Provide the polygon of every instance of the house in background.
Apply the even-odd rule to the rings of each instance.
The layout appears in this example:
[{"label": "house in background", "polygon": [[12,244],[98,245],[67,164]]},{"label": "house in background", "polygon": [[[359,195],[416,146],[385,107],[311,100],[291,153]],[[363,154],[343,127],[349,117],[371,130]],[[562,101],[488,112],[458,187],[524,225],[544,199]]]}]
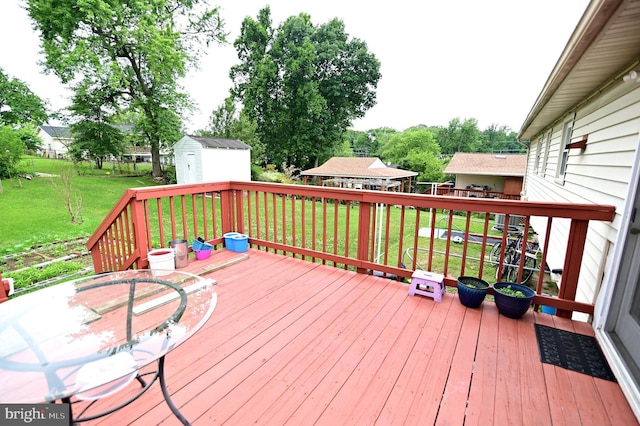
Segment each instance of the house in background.
[{"label": "house in background", "polygon": [[[40,126],[37,131],[37,135],[43,140],[43,147],[40,153],[43,157],[60,159],[66,157],[70,145],[73,141],[73,136],[69,127],[55,126]],[[151,154],[149,146],[136,146],[130,139],[121,158],[122,160],[136,163],[145,162],[151,162]],[[160,160],[162,164],[173,164],[173,152],[164,148],[160,150]],[[131,135],[133,129],[132,125],[114,125],[126,135]]]},{"label": "house in background", "polygon": [[460,152],[454,155],[444,170],[444,174],[455,175],[455,187],[439,187],[437,195],[448,195],[468,197],[495,198],[520,199],[527,162],[527,156],[523,154],[464,153]]},{"label": "house in background", "polygon": [[356,189],[383,190],[405,192],[410,191],[412,179],[419,173],[386,166],[380,159],[371,157],[333,157],[318,167],[306,170],[300,173],[307,185],[309,177],[319,179],[322,186],[329,186]]},{"label": "house in background", "polygon": [[64,158],[68,151],[68,147],[73,139],[71,135],[70,128],[58,126],[48,126],[42,125],[37,130],[37,135],[42,139],[43,143],[41,153],[42,156],[49,158]]},{"label": "house in background", "polygon": [[[613,222],[591,222],[587,229],[570,229],[567,222],[561,219],[552,221],[552,241],[564,241],[554,236],[568,235],[572,232],[588,232],[578,285],[577,300],[595,303],[593,326],[597,337],[636,415],[640,417],[640,205],[639,179],[640,171],[640,0],[594,0],[589,4],[520,130],[519,140],[530,140],[524,190],[527,200],[615,205],[616,213]],[[561,268],[565,260],[563,247],[549,246],[547,260],[550,268]],[[548,225],[546,220],[532,218],[532,226],[543,239]]]},{"label": "house in background", "polygon": [[251,181],[251,167],[250,146],[238,140],[208,137],[190,136],[186,135],[174,144],[173,151],[175,162],[177,184],[221,181]]}]

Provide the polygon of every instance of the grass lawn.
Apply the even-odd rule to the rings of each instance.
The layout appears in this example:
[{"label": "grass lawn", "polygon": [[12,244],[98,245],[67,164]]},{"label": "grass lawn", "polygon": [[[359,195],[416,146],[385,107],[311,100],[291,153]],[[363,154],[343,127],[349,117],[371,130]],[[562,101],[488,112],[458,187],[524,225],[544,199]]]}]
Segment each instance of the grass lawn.
[{"label": "grass lawn", "polygon": [[[64,201],[52,182],[60,183],[60,177],[35,177],[30,180],[24,179],[2,179],[2,192],[0,197],[0,255],[18,253],[38,245],[81,237],[87,237],[94,231],[127,188],[155,185],[150,176],[120,177],[111,174],[107,175],[108,170],[101,169],[101,173],[78,175],[78,166],[71,178],[71,190],[75,199],[81,199],[81,214],[83,221],[80,225],[72,223]],[[57,175],[74,166],[72,162],[34,157],[27,157],[23,162],[22,169],[31,173],[44,173]]]},{"label": "grass lawn", "polygon": [[[2,180],[3,191],[0,195],[0,255],[19,253],[34,247],[60,241],[88,237],[98,226],[127,188],[155,185],[149,174],[136,176],[131,175],[134,171],[131,165],[111,167],[111,163],[105,163],[103,170],[97,170],[91,162],[76,164],[66,161],[36,157],[26,157],[22,164],[23,172],[32,174],[43,173],[59,176]],[[290,203],[280,198],[266,200],[270,232],[277,234],[279,240],[284,243],[299,245],[300,241],[294,243],[291,228],[294,221],[298,230],[303,229],[301,224],[303,204],[305,209],[306,247],[346,255],[344,244],[346,235],[333,234],[335,228],[340,234],[346,228],[333,226],[334,214],[340,224],[345,224],[349,209],[349,255],[355,255],[357,241],[358,217],[356,210],[347,208],[344,204],[315,204],[297,199],[292,212]],[[412,259],[401,254],[408,248],[412,248],[415,235],[415,212],[408,211],[404,218],[404,231],[400,232],[401,220],[399,208],[384,208],[384,216],[389,215],[389,239],[388,263],[395,264],[398,257],[409,267]],[[449,273],[455,275],[457,271],[461,272],[460,256],[463,245],[451,244],[449,256],[445,256],[446,244],[444,240],[435,240],[432,270],[443,270],[446,261]],[[59,175],[66,173],[71,177],[72,203],[81,200],[81,224],[72,223],[60,189],[61,181]],[[164,202],[163,209],[165,233],[176,227],[177,237],[195,238],[193,225],[198,227],[198,234],[202,235],[204,227],[202,214],[196,214],[198,224],[186,224],[192,230],[184,232],[182,223],[170,224],[169,203]],[[475,275],[479,269],[480,245],[469,244],[464,274]],[[484,231],[484,222],[483,218],[472,218],[469,231],[480,234]],[[261,218],[262,230],[258,230],[255,221],[245,224],[251,231],[252,235],[264,235],[265,218]],[[466,226],[466,217],[454,215],[452,229],[463,230]],[[446,228],[448,215],[438,211],[437,227]],[[426,252],[417,252],[417,260],[420,266],[427,267]],[[485,264],[484,278],[490,281],[496,269]],[[421,212],[421,226],[429,226],[429,212]],[[418,245],[423,250],[429,247],[429,238],[420,237]],[[315,223],[317,247],[310,247],[312,229]],[[191,201],[185,204],[186,217],[193,217]],[[182,207],[176,199],[176,215],[180,218]],[[195,203],[199,211],[203,201],[198,195]],[[219,200],[204,200],[210,207],[211,202],[219,206]],[[154,246],[161,244],[156,233],[153,239]],[[327,221],[323,223],[322,218],[325,210]],[[265,202],[261,199],[252,201],[259,204]],[[168,243],[171,235],[164,235]],[[145,164],[140,166],[150,169],[150,165]],[[327,239],[322,242],[322,235],[327,235]],[[397,237],[402,234],[402,243]],[[283,209],[287,212],[283,220]],[[285,236],[287,241],[280,240]]]}]

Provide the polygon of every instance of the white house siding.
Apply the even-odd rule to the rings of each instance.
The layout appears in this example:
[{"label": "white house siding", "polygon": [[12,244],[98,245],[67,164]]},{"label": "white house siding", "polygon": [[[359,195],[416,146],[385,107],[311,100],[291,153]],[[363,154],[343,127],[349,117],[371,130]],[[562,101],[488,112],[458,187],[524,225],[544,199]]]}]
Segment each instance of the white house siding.
[{"label": "white house siding", "polygon": [[38,135],[42,140],[42,155],[51,158],[62,158],[67,154],[68,150],[67,146],[71,141],[71,139],[53,137],[47,133],[41,130]]},{"label": "white house siding", "polygon": [[203,166],[202,175],[203,181],[215,181],[220,180],[220,176],[224,176],[224,180],[233,181],[251,181],[251,171],[250,166],[251,162],[250,155],[250,150],[244,149],[205,148],[202,151],[202,162]]},{"label": "white house siding", "polygon": [[[554,124],[548,153],[544,151],[549,128],[534,137],[529,154],[525,191],[527,199],[534,201],[555,201],[581,203],[611,204],[617,208],[613,223],[590,223],[579,281],[577,300],[594,303],[602,281],[606,263],[618,231],[634,159],[640,134],[640,88],[636,85],[619,84],[608,91],[596,97],[577,110],[572,135],[572,141],[579,141],[583,135],[588,135],[586,150],[570,149],[564,181],[555,177],[561,156],[561,147],[564,123],[573,119],[573,111]],[[562,269],[564,262],[564,252],[569,224],[567,220],[555,220],[546,261],[551,269]],[[538,143],[542,143],[540,155],[541,160],[548,155],[546,169],[542,170],[542,163],[535,174],[535,163]],[[532,225],[543,240],[546,220],[532,218]]]}]

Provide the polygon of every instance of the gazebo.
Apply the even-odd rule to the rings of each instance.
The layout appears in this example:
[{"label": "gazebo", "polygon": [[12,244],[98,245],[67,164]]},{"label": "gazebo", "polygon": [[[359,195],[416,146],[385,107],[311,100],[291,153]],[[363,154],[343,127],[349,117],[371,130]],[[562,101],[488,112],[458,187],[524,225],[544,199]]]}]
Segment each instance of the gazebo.
[{"label": "gazebo", "polygon": [[333,157],[319,167],[306,170],[300,174],[304,177],[304,181],[307,185],[309,177],[319,180],[322,186],[330,186],[344,188],[378,190],[401,192],[410,192],[412,178],[418,175],[418,173],[387,166],[379,158],[363,157]]}]

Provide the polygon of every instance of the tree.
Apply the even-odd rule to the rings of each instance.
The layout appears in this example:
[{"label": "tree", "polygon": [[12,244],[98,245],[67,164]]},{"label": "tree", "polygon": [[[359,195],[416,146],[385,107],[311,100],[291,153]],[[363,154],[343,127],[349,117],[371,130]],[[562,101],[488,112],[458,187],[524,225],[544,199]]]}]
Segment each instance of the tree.
[{"label": "tree", "polygon": [[290,17],[276,29],[272,28],[269,6],[259,12],[257,20],[247,17],[243,22],[240,35],[234,43],[241,64],[232,67],[230,75],[234,83],[232,95],[243,104],[248,117],[256,122],[258,135],[267,148],[268,161],[273,164],[287,164],[306,169],[329,157],[342,142],[342,135],[353,120],[360,117],[375,104],[375,90],[380,77],[379,62],[363,41],[355,38],[349,39],[342,21],[335,19],[315,27],[306,13]]},{"label": "tree", "polygon": [[210,122],[210,130],[211,136],[226,138],[232,138],[233,125],[238,121],[237,109],[232,97],[228,97],[224,101],[218,108],[212,111]]},{"label": "tree", "polygon": [[526,147],[518,142],[517,137],[517,133],[512,131],[508,126],[499,126],[494,123],[482,132],[484,140],[483,142],[484,152],[496,152],[517,153],[526,151]]},{"label": "tree", "polygon": [[120,128],[113,126],[111,122],[113,111],[108,111],[108,105],[102,104],[101,100],[109,96],[101,90],[88,87],[86,82],[82,82],[75,87],[73,101],[70,109],[73,116],[80,119],[70,125],[73,139],[69,146],[69,153],[77,162],[87,157],[95,161],[97,169],[102,169],[104,159],[109,156],[117,156],[123,154],[125,147],[125,137]]},{"label": "tree", "polygon": [[17,167],[24,152],[24,145],[17,133],[10,126],[4,125],[0,127],[0,178],[8,178],[18,173]]},{"label": "tree", "polygon": [[30,151],[34,152],[42,148],[43,141],[37,134],[37,132],[34,127],[30,124],[23,124],[21,127],[15,130],[18,136],[21,140],[24,146],[25,151]]},{"label": "tree", "polygon": [[115,0],[28,0],[27,11],[40,35],[45,57],[44,68],[57,74],[62,82],[81,81],[83,90],[91,94],[90,99],[99,102],[114,113],[121,110],[140,112],[141,119],[136,128],[146,139],[151,151],[154,178],[162,175],[159,153],[160,147],[170,145],[179,139],[181,132],[180,114],[190,107],[190,101],[178,83],[190,66],[195,65],[202,46],[225,40],[218,8],[208,10],[203,0],[142,0],[134,2]]},{"label": "tree", "polygon": [[236,139],[242,141],[251,147],[251,155],[252,163],[258,165],[263,164],[265,159],[265,147],[260,140],[256,133],[256,123],[248,118],[243,109],[239,114],[232,97],[228,97],[217,109],[213,110],[211,117],[211,123],[209,129],[199,130],[195,133],[200,136],[206,136]]},{"label": "tree", "polygon": [[15,78],[9,78],[0,67],[0,125],[8,125],[15,128],[27,125],[38,126],[48,119],[44,102],[36,95],[32,92],[26,84]]},{"label": "tree", "polygon": [[457,152],[478,152],[482,144],[481,133],[477,126],[477,120],[473,118],[462,121],[458,118],[454,118],[449,123],[448,127],[440,130],[437,135],[437,140],[441,148],[443,154],[453,155]]},{"label": "tree", "polygon": [[439,159],[440,153],[440,148],[436,141],[431,131],[423,128],[414,128],[395,135],[387,143],[382,154],[383,161],[393,163],[403,169],[419,172],[418,181],[438,182],[442,181],[444,177],[443,172],[443,162]]}]

